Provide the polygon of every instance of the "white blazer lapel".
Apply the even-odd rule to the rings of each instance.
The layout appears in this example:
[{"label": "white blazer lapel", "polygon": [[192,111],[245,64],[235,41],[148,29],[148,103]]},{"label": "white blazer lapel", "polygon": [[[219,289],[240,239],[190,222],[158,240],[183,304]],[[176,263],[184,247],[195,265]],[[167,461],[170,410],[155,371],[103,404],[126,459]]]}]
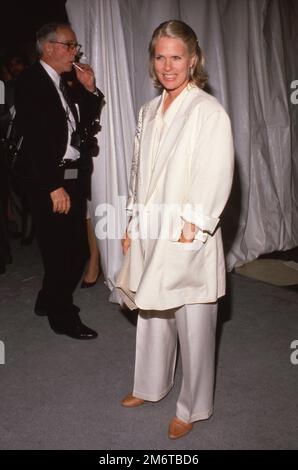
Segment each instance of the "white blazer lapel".
[{"label": "white blazer lapel", "polygon": [[144,124],[143,122],[144,129],[142,133],[141,143],[140,150],[141,153],[139,161],[139,202],[145,202],[151,178],[151,171],[152,173],[151,164],[151,160],[149,157],[151,154],[151,148],[153,144],[154,133],[155,125],[155,118],[159,107],[161,102],[162,97],[158,97],[155,101],[152,102],[147,112],[147,114],[144,118]]},{"label": "white blazer lapel", "polygon": [[152,172],[146,199],[146,203],[148,203],[155,191],[159,180],[163,175],[166,168],[168,160],[175,149],[176,143],[180,138],[180,133],[184,126],[185,122],[188,117],[188,109],[191,102],[188,98],[190,93],[182,98],[182,103],[177,103],[178,107],[180,105],[170,120],[166,120],[164,131],[160,144],[157,156],[156,155],[155,165]]}]

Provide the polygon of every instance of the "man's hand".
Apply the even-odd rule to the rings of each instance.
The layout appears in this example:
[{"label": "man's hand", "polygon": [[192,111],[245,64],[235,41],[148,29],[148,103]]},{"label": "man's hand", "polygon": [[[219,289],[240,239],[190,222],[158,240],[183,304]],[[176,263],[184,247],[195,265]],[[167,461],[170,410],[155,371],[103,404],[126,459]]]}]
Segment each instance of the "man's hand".
[{"label": "man's hand", "polygon": [[191,243],[194,239],[196,232],[196,227],[195,225],[188,222],[185,222],[182,232],[178,241],[182,243]]},{"label": "man's hand", "polygon": [[50,195],[51,198],[53,203],[53,212],[57,212],[62,214],[66,214],[69,212],[71,205],[70,198],[68,194],[64,189],[65,188],[61,187],[51,192]]},{"label": "man's hand", "polygon": [[125,256],[130,246],[131,242],[131,240],[126,230],[124,237],[121,241],[123,253]]},{"label": "man's hand", "polygon": [[93,70],[90,65],[78,63],[78,64],[74,63],[74,67],[76,75],[78,80],[88,91],[92,92],[92,93],[96,91],[95,78]]}]

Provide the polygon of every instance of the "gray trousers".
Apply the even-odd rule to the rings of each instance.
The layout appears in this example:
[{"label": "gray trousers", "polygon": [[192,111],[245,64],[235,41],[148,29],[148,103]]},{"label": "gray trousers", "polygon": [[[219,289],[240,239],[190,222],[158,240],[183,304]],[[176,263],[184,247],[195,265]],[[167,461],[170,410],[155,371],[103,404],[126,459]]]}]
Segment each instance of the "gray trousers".
[{"label": "gray trousers", "polygon": [[215,340],[217,313],[217,303],[185,305],[179,308],[165,311],[140,311],[138,318],[136,346],[135,374],[133,396],[150,401],[159,401],[166,395],[173,386],[177,349],[177,340],[179,339],[182,363],[183,377],[181,389],[176,408],[176,416],[186,422],[192,422],[209,418],[213,411],[214,364],[215,350]]}]

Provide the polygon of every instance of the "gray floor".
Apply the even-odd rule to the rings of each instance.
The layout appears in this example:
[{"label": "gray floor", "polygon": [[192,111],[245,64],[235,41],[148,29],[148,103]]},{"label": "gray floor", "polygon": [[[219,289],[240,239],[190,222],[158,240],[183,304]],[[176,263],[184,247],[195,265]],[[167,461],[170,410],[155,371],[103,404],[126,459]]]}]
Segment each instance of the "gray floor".
[{"label": "gray floor", "polygon": [[229,293],[220,306],[219,340],[215,402],[215,413],[211,419],[197,423],[191,433],[178,441],[170,441],[167,437],[168,422],[174,414],[181,378],[181,369],[178,363],[175,387],[166,398],[157,404],[148,404],[136,409],[126,409],[120,406],[120,400],[132,388],[135,338],[135,313],[121,313],[118,306],[107,301],[108,291],[102,282],[88,290],[77,290],[75,301],[81,306],[83,322],[99,331],[98,339],[85,342],[54,334],[49,328],[46,318],[38,318],[31,312],[34,298],[40,284],[41,267],[37,246],[21,247],[14,242],[14,262],[0,279],[0,339],[5,345],[5,365],[0,365],[1,387],[0,414],[0,449],[164,449],[175,450],[232,449],[298,449],[298,406],[297,401],[298,379],[298,366],[291,363],[291,342],[298,339],[298,293],[265,284],[235,275],[229,275]]}]

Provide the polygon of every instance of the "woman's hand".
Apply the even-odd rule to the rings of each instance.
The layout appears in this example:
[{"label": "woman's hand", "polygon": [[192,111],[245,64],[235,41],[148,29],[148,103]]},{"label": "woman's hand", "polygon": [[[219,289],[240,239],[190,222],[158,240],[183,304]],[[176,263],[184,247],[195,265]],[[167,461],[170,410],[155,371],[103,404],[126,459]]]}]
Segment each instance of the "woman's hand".
[{"label": "woman's hand", "polygon": [[196,232],[196,227],[195,225],[188,222],[185,222],[184,226],[179,239],[178,241],[181,243],[190,243],[194,240]]},{"label": "woman's hand", "polygon": [[131,240],[126,230],[124,237],[121,241],[123,253],[125,256],[130,246],[131,242]]}]

